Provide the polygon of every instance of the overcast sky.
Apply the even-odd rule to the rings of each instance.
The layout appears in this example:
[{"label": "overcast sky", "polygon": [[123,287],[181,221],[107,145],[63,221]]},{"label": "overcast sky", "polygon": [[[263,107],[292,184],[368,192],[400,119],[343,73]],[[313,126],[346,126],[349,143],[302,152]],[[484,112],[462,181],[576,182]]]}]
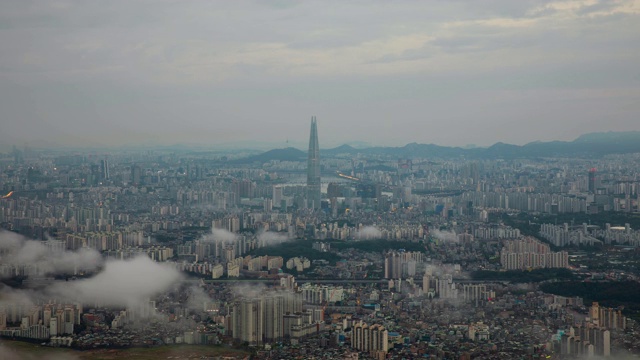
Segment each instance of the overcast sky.
[{"label": "overcast sky", "polygon": [[640,130],[640,0],[574,1],[492,0],[388,1],[178,1],[148,0],[70,1],[0,0],[0,146],[91,146],[133,144],[259,144],[269,141],[280,147],[290,144],[303,147],[307,140],[311,115],[317,116],[320,145],[325,148],[355,141],[378,145],[402,145],[413,142],[447,145],[489,145],[499,141],[518,144],[539,140],[571,140],[586,132]]}]

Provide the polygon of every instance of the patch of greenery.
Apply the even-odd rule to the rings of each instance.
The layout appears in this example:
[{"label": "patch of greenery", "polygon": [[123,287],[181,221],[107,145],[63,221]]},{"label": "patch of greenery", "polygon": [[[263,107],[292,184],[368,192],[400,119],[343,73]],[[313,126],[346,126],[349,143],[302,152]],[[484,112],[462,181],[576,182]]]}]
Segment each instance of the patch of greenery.
[{"label": "patch of greenery", "polygon": [[271,246],[268,246],[253,250],[249,254],[253,256],[262,256],[266,255],[273,256],[282,256],[285,261],[290,258],[297,257],[304,257],[310,260],[324,260],[329,261],[333,266],[341,258],[332,252],[321,252],[312,248],[312,242],[306,241],[293,241]]},{"label": "patch of greenery", "polygon": [[491,220],[502,220],[505,224],[519,229],[523,235],[537,236],[540,229],[540,224],[549,223],[555,224],[572,223],[576,225],[585,223],[599,226],[603,229],[608,223],[614,226],[623,226],[628,222],[632,228],[640,228],[640,214],[608,211],[595,214],[573,213],[535,215],[522,212],[516,215],[510,216],[505,213],[498,215],[493,215]]},{"label": "patch of greenery", "polygon": [[545,292],[562,296],[576,296],[583,297],[585,304],[595,301],[599,302],[603,306],[616,308],[622,306],[625,314],[640,319],[640,283],[633,281],[584,282],[578,281],[563,281],[565,282],[546,283],[541,285],[540,289]]},{"label": "patch of greenery", "polygon": [[541,291],[563,296],[580,296],[592,301],[605,302],[609,301],[620,302],[636,303],[640,305],[640,283],[632,281],[589,282],[573,281],[564,281],[566,282],[547,283],[541,285]]},{"label": "patch of greenery", "polygon": [[163,233],[159,233],[154,235],[155,240],[160,243],[164,243],[168,242],[175,241],[177,240],[177,236],[174,234]]},{"label": "patch of greenery", "polygon": [[548,280],[575,280],[575,275],[570,270],[562,268],[550,268],[546,269],[520,270],[497,271],[481,270],[470,273],[473,280],[502,281],[507,281],[515,283],[528,283],[532,282],[536,283]]},{"label": "patch of greenery", "polygon": [[358,250],[374,252],[382,252],[388,250],[398,250],[403,249],[407,251],[414,251],[425,252],[426,250],[425,245],[421,243],[402,241],[374,240],[364,240],[362,241],[350,241],[346,242],[342,241],[336,241],[330,242],[332,250],[333,249],[343,250],[352,248]]},{"label": "patch of greenery", "polygon": [[422,190],[418,189],[414,189],[411,193],[418,195],[431,195],[436,194],[450,196],[458,196],[464,192],[464,190],[452,189],[426,189]]}]

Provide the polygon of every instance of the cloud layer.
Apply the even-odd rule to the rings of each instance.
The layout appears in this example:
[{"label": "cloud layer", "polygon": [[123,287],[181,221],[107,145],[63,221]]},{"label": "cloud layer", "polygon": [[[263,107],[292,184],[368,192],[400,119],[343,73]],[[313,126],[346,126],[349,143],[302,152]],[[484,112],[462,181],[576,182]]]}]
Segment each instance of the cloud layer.
[{"label": "cloud layer", "polygon": [[288,233],[266,231],[262,231],[257,234],[257,240],[261,247],[266,246],[277,245],[291,240],[288,235]]},{"label": "cloud layer", "polygon": [[216,242],[231,243],[237,241],[237,235],[225,229],[212,228],[211,233],[204,235],[201,240],[209,242]]},{"label": "cloud layer", "polygon": [[[20,235],[6,231],[0,231],[0,264],[9,267],[31,266],[36,267],[39,274],[43,275],[50,274],[63,273],[72,274],[76,271],[84,270],[87,271],[93,271],[102,266],[103,262],[99,253],[93,249],[83,248],[76,251],[69,251],[62,249],[48,247],[45,242],[31,240],[27,239]],[[0,271],[0,278],[4,275]]]},{"label": "cloud layer", "polygon": [[110,261],[105,264],[104,270],[92,278],[79,280],[70,282],[58,283],[47,289],[48,293],[58,297],[90,304],[100,304],[104,306],[129,306],[141,304],[154,296],[171,288],[182,276],[176,269],[165,264],[157,263],[145,256],[141,256],[130,260],[122,261]]},{"label": "cloud layer", "polygon": [[140,305],[159,293],[166,291],[183,277],[175,268],[156,262],[143,255],[129,260],[116,260],[104,262],[100,254],[94,250],[84,249],[74,252],[63,250],[53,251],[42,242],[30,240],[10,232],[0,232],[0,265],[11,268],[26,265],[38,266],[39,272],[34,277],[60,273],[73,273],[77,268],[98,272],[93,277],[71,281],[53,281],[45,284],[45,288],[38,290],[15,290],[3,285],[0,289],[0,305],[11,303],[32,303],[42,300],[54,299],[73,303],[78,302],[93,305],[124,307]]},{"label": "cloud layer", "polygon": [[430,232],[431,235],[437,239],[442,242],[451,243],[457,243],[460,241],[459,240],[455,232],[451,231],[442,231],[435,229]]},{"label": "cloud layer", "polygon": [[[320,136],[326,135],[323,145],[332,146],[350,140],[366,140],[373,143],[399,145],[415,141],[457,145],[575,138],[582,132],[608,130],[638,130],[635,114],[640,110],[640,75],[636,65],[640,60],[640,0],[492,1],[487,3],[468,0],[456,1],[369,3],[335,1],[323,2],[186,2],[113,0],[108,2],[63,0],[41,4],[28,1],[0,2],[0,60],[0,105],[13,128],[0,133],[0,144],[21,144],[25,141],[47,144],[100,145],[105,137],[121,143],[147,144],[154,142],[260,145],[261,139],[298,139],[303,146],[308,125],[302,120],[318,114]],[[361,129],[359,133],[345,132],[345,127]],[[259,133],[245,130],[261,128]]]},{"label": "cloud layer", "polygon": [[377,228],[374,226],[366,226],[356,232],[355,237],[358,240],[371,240],[380,239],[382,235],[381,231]]}]

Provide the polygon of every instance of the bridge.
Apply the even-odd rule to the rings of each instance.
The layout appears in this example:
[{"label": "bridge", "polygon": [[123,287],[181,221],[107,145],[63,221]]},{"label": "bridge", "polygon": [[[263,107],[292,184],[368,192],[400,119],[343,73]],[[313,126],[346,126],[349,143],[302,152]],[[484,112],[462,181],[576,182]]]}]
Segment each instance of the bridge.
[{"label": "bridge", "polygon": [[[391,279],[295,279],[298,284],[310,283],[311,284],[386,284]],[[185,279],[184,282],[191,283],[196,283],[203,282],[207,284],[241,283],[246,284],[274,284],[279,283],[279,279],[264,278],[252,279],[230,279]],[[482,284],[497,283],[506,284],[510,281],[504,280],[475,280],[463,278],[454,278],[453,282],[461,284]],[[422,279],[418,277],[416,282],[419,283]]]}]

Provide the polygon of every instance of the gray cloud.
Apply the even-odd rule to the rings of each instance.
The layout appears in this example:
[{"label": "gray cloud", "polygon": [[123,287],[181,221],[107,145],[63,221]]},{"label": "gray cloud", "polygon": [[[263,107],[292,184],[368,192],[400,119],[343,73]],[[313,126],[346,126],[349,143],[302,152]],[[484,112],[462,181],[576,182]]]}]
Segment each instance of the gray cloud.
[{"label": "gray cloud", "polygon": [[382,235],[381,231],[376,227],[374,226],[364,226],[364,227],[356,232],[355,237],[356,239],[361,240],[371,240],[380,239]]},{"label": "gray cloud", "polygon": [[[101,138],[114,138],[122,144],[144,144],[176,142],[216,144],[255,140],[259,137],[284,140],[305,137],[308,116],[318,114],[321,132],[332,135],[325,147],[353,140],[396,145],[414,141],[459,145],[467,143],[490,144],[498,140],[517,143],[555,137],[538,124],[538,110],[547,108],[557,90],[577,87],[635,94],[632,106],[622,97],[598,97],[599,106],[594,112],[592,99],[580,98],[573,103],[553,104],[554,111],[543,114],[565,140],[584,132],[606,130],[639,130],[633,114],[638,112],[640,21],[639,1],[446,1],[366,4],[358,2],[219,2],[115,1],[4,2],[0,4],[0,100],[4,122],[13,124],[12,131],[0,133],[2,144],[101,144]],[[535,96],[495,101],[504,90],[535,89]],[[380,124],[355,135],[341,131],[346,126],[361,128],[364,123]],[[272,122],[259,135],[247,130]],[[506,122],[516,131],[494,132]],[[630,109],[611,117],[611,109]],[[566,77],[589,81],[563,81]],[[467,129],[471,135],[460,134],[459,129]]]},{"label": "gray cloud", "polygon": [[201,312],[205,312],[204,305],[211,301],[211,297],[201,288],[196,286],[191,286],[185,291],[188,293],[186,307],[192,311]]},{"label": "gray cloud", "polygon": [[41,294],[38,292],[30,290],[21,290],[13,289],[0,283],[0,308],[3,308],[9,305],[14,304],[23,304],[27,307],[33,306],[37,300],[41,298]]},{"label": "gray cloud", "polygon": [[460,241],[459,240],[455,232],[451,231],[442,231],[435,229],[430,232],[431,235],[437,239],[443,242],[450,243],[457,243]]},{"label": "gray cloud", "polygon": [[266,231],[262,231],[257,234],[257,239],[261,246],[265,246],[276,245],[287,242],[292,240],[288,235],[288,233],[282,233]]},{"label": "gray cloud", "polygon": [[110,261],[106,263],[103,271],[91,278],[61,283],[57,283],[46,289],[47,294],[73,302],[92,304],[98,303],[104,306],[119,306],[123,307],[140,305],[154,296],[171,288],[182,276],[177,270],[164,264],[154,262],[144,255],[130,260],[122,261]]},{"label": "gray cloud", "polygon": [[211,242],[222,242],[226,243],[235,242],[237,239],[237,235],[225,229],[216,228],[212,228],[211,233],[204,235],[201,240]]},{"label": "gray cloud", "polygon": [[235,283],[229,287],[234,296],[234,298],[238,298],[242,297],[249,298],[256,298],[260,297],[267,288],[264,284],[260,283],[254,284],[239,283]]},{"label": "gray cloud", "polygon": [[38,270],[41,275],[60,273],[65,273],[72,274],[78,271],[93,271],[102,266],[103,262],[99,253],[93,249],[83,248],[76,251],[69,251],[57,249],[52,249],[46,246],[44,242],[38,241],[30,240],[20,235],[6,231],[0,231],[0,264],[11,267],[30,266],[37,266]]},{"label": "gray cloud", "polygon": [[16,290],[0,284],[0,307],[12,303],[31,304],[52,299],[74,303],[78,302],[91,305],[98,304],[105,306],[130,307],[139,307],[154,296],[171,288],[182,276],[179,271],[165,264],[157,263],[144,256],[125,261],[110,261],[104,262],[99,253],[90,249],[81,249],[75,252],[46,247],[44,242],[29,240],[15,233],[3,231],[0,235],[0,263],[6,268],[20,268],[24,266],[37,266],[39,275],[62,273],[73,273],[77,270],[98,271],[94,277],[72,281],[52,281],[39,290]]}]

